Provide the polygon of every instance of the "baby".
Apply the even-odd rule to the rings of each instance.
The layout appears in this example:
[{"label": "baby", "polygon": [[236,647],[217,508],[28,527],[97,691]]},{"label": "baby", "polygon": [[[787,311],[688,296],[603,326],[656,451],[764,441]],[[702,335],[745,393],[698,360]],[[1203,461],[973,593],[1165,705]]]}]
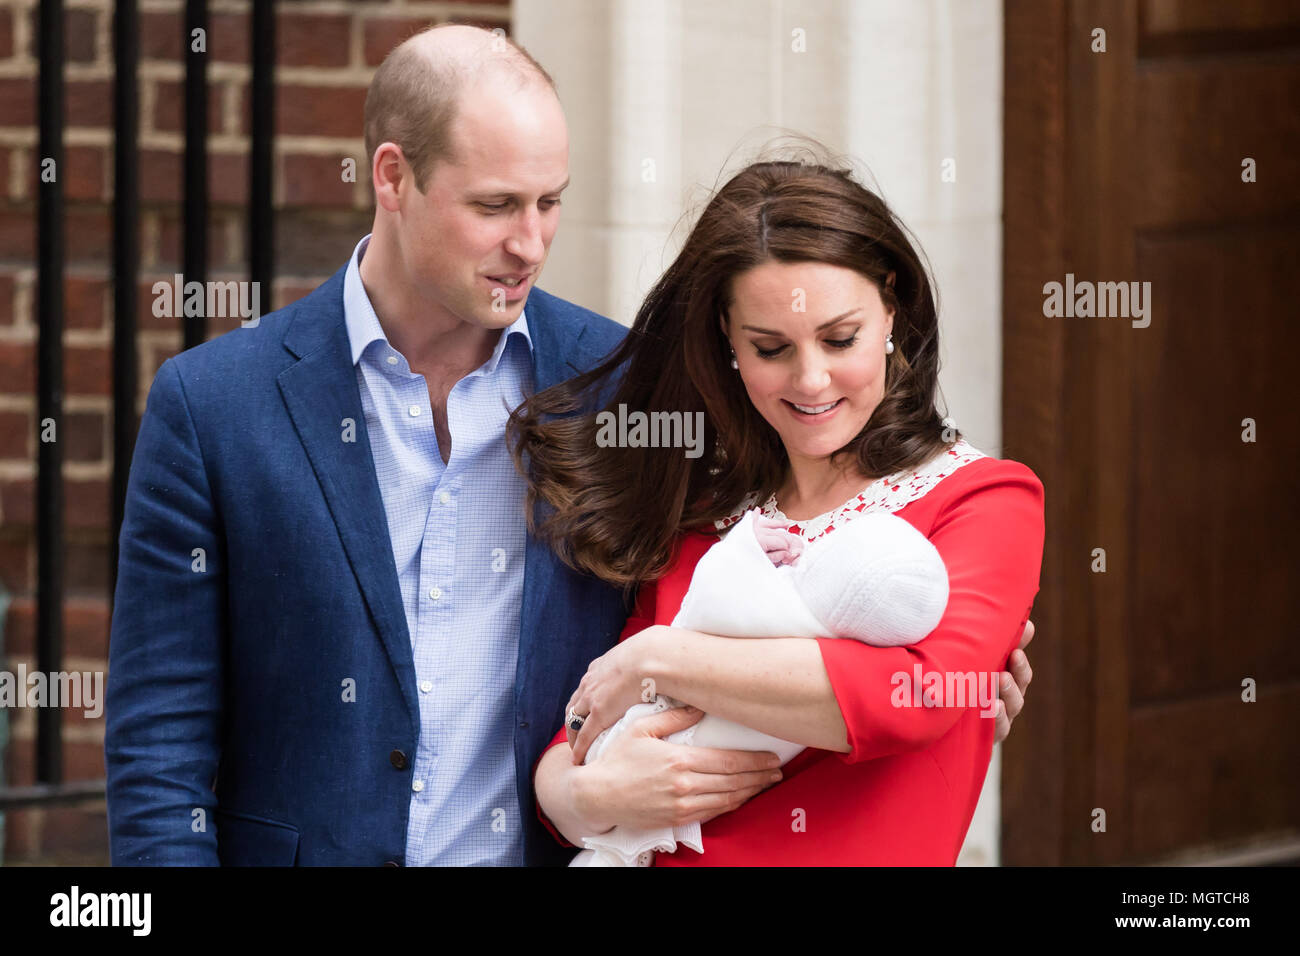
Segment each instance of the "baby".
[{"label": "baby", "polygon": [[[889,513],[859,514],[811,544],[784,529],[782,524],[751,509],[696,565],[688,592],[671,626],[727,637],[826,637],[856,639],[875,646],[900,646],[919,642],[939,624],[948,600],[948,575],[936,548],[908,522]],[[570,866],[644,866],[653,863],[653,851],[675,852],[678,842],[704,853],[699,822],[685,826],[638,832],[622,826],[583,841],[586,848],[575,857]],[[707,714],[694,725],[665,738],[671,742],[718,748],[776,752],[783,766],[805,747]],[[597,761],[606,746],[638,718],[684,704],[661,694],[652,701],[635,705],[592,743],[584,763]]]}]

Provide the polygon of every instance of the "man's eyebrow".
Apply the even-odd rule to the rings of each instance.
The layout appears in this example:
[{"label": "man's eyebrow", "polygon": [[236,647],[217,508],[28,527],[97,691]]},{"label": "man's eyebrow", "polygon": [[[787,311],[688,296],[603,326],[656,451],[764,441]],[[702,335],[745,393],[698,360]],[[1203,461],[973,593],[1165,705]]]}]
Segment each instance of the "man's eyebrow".
[{"label": "man's eyebrow", "polygon": [[[857,307],[848,311],[825,322],[818,326],[815,331],[819,332],[840,322],[860,311],[861,307]],[[784,333],[756,327],[748,325],[743,325],[742,329],[764,334],[782,336]]]},{"label": "man's eyebrow", "polygon": [[[508,189],[492,190],[491,189],[472,192],[471,197],[476,200],[487,198],[502,198],[515,199],[519,198],[519,194],[512,192]],[[567,177],[563,184],[558,187],[543,194],[548,196],[558,194],[568,187],[570,181]]]}]

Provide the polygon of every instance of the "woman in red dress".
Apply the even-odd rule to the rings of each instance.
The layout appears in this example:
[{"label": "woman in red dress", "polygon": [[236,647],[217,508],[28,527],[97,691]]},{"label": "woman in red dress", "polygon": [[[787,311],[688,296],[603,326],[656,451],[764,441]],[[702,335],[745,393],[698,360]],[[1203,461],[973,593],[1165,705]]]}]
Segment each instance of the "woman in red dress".
[{"label": "woman in red dress", "polygon": [[[954,864],[987,771],[994,735],[992,690],[1019,639],[1037,589],[1044,531],[1042,485],[1024,465],[984,456],[943,421],[937,409],[938,322],[927,273],[903,228],[885,204],[844,171],[800,162],[751,165],[726,184],[709,204],[678,257],[647,298],[627,339],[605,364],[584,376],[535,396],[515,414],[516,452],[529,461],[530,494],[549,514],[534,530],[577,568],[637,590],[637,606],[618,645],[592,663],[566,709],[573,717],[538,763],[535,782],[541,819],[567,844],[619,824],[649,828],[702,820],[704,852],[658,853],[656,865],[758,865]],[[758,507],[810,541],[865,513],[888,511],[912,523],[936,547],[949,573],[949,602],[939,625],[919,644],[890,648],[837,639],[736,639],[671,628],[696,563],[724,529],[749,507]],[[763,756],[688,747],[647,777],[650,749],[674,746],[658,739],[697,720],[702,711],[809,747],[779,771]],[[594,407],[665,423],[702,413],[703,444],[673,448],[669,433],[599,442]],[[588,767],[581,763],[594,738],[641,698],[647,683],[698,712],[670,711],[643,720]]]}]

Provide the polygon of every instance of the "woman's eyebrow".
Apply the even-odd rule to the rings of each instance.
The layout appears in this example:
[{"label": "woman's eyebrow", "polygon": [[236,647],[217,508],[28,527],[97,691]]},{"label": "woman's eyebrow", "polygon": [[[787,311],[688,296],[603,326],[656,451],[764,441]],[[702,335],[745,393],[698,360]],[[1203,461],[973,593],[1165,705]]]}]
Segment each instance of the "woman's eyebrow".
[{"label": "woman's eyebrow", "polygon": [[[850,310],[823,323],[814,330],[819,332],[840,322],[860,311],[860,307]],[[756,327],[748,325],[742,325],[742,329],[764,334],[775,335],[780,336],[784,333]]]}]

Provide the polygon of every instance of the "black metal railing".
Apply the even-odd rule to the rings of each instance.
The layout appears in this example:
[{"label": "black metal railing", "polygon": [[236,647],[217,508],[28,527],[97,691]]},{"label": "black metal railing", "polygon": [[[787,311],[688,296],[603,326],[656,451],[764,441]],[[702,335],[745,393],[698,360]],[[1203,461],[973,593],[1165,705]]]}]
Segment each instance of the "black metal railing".
[{"label": "black metal railing", "polygon": [[[64,125],[64,90],[63,75],[64,25],[62,0],[42,0],[39,12],[39,146],[41,166],[53,159],[54,176],[47,182],[43,176],[38,191],[38,266],[36,303],[39,316],[37,359],[38,424],[49,420],[63,422],[63,278],[65,254],[63,221]],[[38,442],[37,487],[37,670],[48,673],[61,669],[63,628],[62,604],[63,588],[63,447],[57,440]],[[62,780],[62,713],[56,708],[41,708],[37,713],[37,748],[35,766],[37,781],[57,784]]]},{"label": "black metal railing", "polygon": [[[117,562],[130,464],[138,427],[136,402],[139,391],[137,332],[139,254],[138,107],[139,18],[136,0],[116,0],[113,15],[114,83],[113,306],[113,358],[112,529],[110,549],[110,606],[117,579]],[[39,84],[38,101],[40,159],[54,159],[56,175],[38,188],[37,340],[37,420],[63,421],[64,242],[63,135],[65,120],[63,70],[64,35],[63,0],[41,0],[38,15]],[[250,21],[252,127],[249,169],[249,273],[270,302],[274,270],[272,204],[274,120],[275,0],[253,0]],[[209,30],[207,0],[187,0],[183,22],[185,129],[182,267],[186,281],[207,281],[208,190],[206,50],[196,50],[190,40],[195,29]],[[57,440],[38,442],[37,479],[37,669],[48,674],[63,670],[63,449]],[[0,787],[0,811],[104,799],[105,781],[63,782],[62,710],[48,706],[37,711],[35,786]],[[182,348],[201,344],[207,337],[206,316],[183,316]]]}]

